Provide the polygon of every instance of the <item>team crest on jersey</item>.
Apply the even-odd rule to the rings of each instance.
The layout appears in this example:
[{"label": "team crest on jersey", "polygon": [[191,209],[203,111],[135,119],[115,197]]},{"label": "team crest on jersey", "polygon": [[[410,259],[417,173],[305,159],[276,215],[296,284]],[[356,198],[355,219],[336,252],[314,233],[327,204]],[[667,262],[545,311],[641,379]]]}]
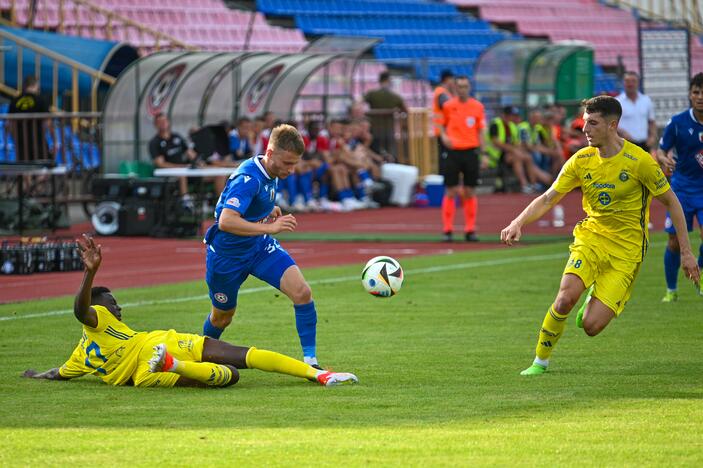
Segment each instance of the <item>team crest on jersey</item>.
[{"label": "team crest on jersey", "polygon": [[240,206],[240,201],[235,197],[228,199],[226,203],[227,205],[231,205],[237,208],[241,207]]},{"label": "team crest on jersey", "polygon": [[700,152],[695,155],[695,158],[699,165],[703,168],[703,152]]},{"label": "team crest on jersey", "polygon": [[226,303],[228,299],[227,295],[223,293],[216,293],[215,292],[214,297],[218,302],[222,303]]},{"label": "team crest on jersey", "polygon": [[611,199],[610,195],[606,192],[600,192],[598,196],[598,201],[604,206],[610,205]]},{"label": "team crest on jersey", "polygon": [[629,176],[626,171],[622,171],[619,176],[620,181],[624,182],[628,180],[629,178]]},{"label": "team crest on jersey", "polygon": [[467,127],[471,128],[475,126],[476,121],[475,117],[471,116],[470,116],[466,118],[466,123]]}]

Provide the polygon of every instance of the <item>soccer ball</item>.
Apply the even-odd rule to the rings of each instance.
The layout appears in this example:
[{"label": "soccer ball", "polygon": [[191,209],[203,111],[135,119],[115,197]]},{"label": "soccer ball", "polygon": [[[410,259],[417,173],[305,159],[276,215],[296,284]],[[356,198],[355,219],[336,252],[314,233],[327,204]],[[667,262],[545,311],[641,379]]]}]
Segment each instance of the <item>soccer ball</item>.
[{"label": "soccer ball", "polygon": [[377,297],[389,297],[397,294],[402,285],[403,279],[403,270],[399,263],[393,258],[386,256],[377,256],[368,261],[362,271],[362,283],[367,292]]}]

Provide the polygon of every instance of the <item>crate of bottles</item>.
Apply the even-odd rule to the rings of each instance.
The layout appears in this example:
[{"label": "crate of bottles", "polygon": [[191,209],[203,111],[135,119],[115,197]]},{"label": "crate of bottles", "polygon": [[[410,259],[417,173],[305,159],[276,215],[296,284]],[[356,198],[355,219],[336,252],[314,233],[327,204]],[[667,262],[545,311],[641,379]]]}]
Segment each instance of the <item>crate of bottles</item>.
[{"label": "crate of bottles", "polygon": [[17,240],[4,240],[0,245],[0,274],[10,275],[15,274],[28,274],[48,272],[71,271],[83,270],[83,264],[75,241],[67,239],[50,239],[46,237],[33,237],[31,238],[21,238]]}]

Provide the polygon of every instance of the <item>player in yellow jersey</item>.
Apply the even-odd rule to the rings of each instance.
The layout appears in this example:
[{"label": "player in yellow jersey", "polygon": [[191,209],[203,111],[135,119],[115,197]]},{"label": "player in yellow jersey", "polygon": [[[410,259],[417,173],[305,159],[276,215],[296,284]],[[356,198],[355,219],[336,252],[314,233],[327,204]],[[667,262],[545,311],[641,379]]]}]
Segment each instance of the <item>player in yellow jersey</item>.
[{"label": "player in yellow jersey", "polygon": [[681,247],[682,266],[687,277],[695,283],[699,282],[700,273],[687,236],[686,224],[680,203],[670,188],[667,180],[652,157],[635,145],[619,137],[616,131],[622,111],[619,101],[609,96],[598,96],[585,101],[584,130],[589,146],[578,151],[566,163],[551,188],[530,203],[501,233],[501,241],[509,245],[520,240],[522,227],[540,218],[561,200],[565,194],[578,187],[583,191],[582,206],[588,217],[578,223],[573,232],[574,238],[556,299],[549,308],[541,327],[534,362],[521,375],[539,375],[547,370],[551,353],[564,331],[567,316],[586,288],[592,287],[592,298],[584,309],[582,325],[588,336],[595,336],[605,328],[613,318],[619,316],[631,294],[633,284],[648,246],[648,232],[649,208],[652,196],[664,204],[670,213]]},{"label": "player in yellow jersey", "polygon": [[89,236],[84,235],[84,242],[78,241],[80,253],[86,269],[80,288],[74,303],[74,314],[83,325],[82,338],[70,357],[61,367],[42,372],[26,370],[24,377],[57,380],[67,380],[89,374],[97,375],[105,382],[112,385],[156,386],[167,387],[177,386],[224,387],[234,384],[239,380],[238,369],[250,368],[286,374],[315,381],[324,386],[358,382],[355,375],[348,373],[336,373],[317,369],[305,363],[281,354],[252,347],[235,346],[219,340],[192,334],[179,333],[174,330],[145,332],[135,332],[122,321],[122,310],[109,290],[104,287],[92,287],[93,281],[102,260],[101,249]]}]

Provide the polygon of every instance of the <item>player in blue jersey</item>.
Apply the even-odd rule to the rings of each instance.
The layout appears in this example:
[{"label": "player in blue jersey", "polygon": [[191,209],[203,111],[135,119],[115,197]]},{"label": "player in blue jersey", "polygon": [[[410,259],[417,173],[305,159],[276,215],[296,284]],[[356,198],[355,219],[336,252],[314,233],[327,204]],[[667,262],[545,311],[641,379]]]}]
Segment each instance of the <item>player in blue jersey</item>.
[{"label": "player in blue jersey", "polygon": [[212,308],[204,323],[203,334],[217,339],[231,322],[236,309],[238,289],[250,274],[280,290],[290,298],[294,305],[297,330],[303,351],[304,362],[317,367],[316,346],[316,331],[317,315],[310,288],[294,261],[272,236],[280,232],[293,231],[296,227],[296,218],[290,214],[283,216],[280,208],[274,205],[279,179],[284,179],[293,173],[304,151],[304,141],[294,126],[280,125],[273,129],[264,155],[255,156],[243,162],[228,180],[215,208],[215,224],[207,231],[204,242],[207,246],[206,263],[206,276]]},{"label": "player in blue jersey", "polygon": [[[660,141],[660,148],[657,154],[657,159],[667,172],[672,173],[671,186],[682,206],[686,220],[688,231],[692,232],[695,217],[698,223],[702,243],[699,248],[698,265],[703,268],[703,73],[699,73],[690,80],[689,95],[691,108],[673,117],[668,124]],[[670,234],[664,258],[667,290],[662,302],[673,302],[677,300],[677,280],[681,262],[679,245],[671,218],[667,212],[665,230]]]}]

